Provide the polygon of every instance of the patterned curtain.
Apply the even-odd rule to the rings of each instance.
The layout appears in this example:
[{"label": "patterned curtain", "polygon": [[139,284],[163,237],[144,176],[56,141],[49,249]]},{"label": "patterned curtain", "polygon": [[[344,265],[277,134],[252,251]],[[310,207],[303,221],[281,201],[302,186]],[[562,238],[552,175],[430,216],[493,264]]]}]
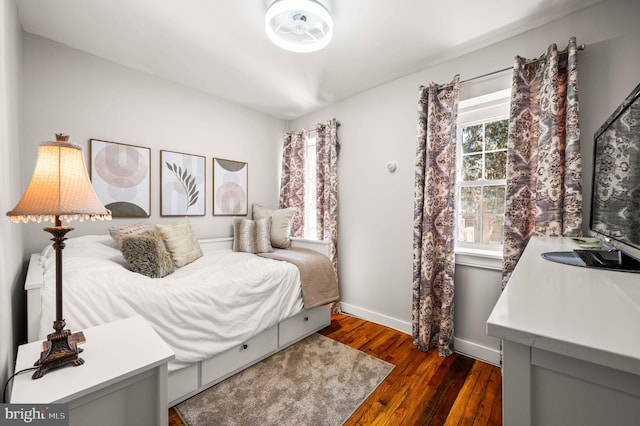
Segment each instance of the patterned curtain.
[{"label": "patterned curtain", "polygon": [[516,56],[514,68],[507,159],[507,183],[505,207],[503,285],[505,286],[531,235],[568,236],[577,236],[581,234],[582,223],[581,160],[578,118],[577,53],[576,39],[571,37],[566,53],[560,53],[554,43],[548,48],[547,54],[538,60],[529,61]]},{"label": "patterned curtain", "polygon": [[337,161],[339,145],[337,134],[338,123],[335,117],[325,124],[317,123],[317,137],[316,141],[317,157],[316,171],[317,175],[316,182],[317,220],[318,238],[330,242],[330,257],[337,275],[338,253],[337,219],[338,213],[337,170]]},{"label": "patterned curtain", "polygon": [[282,166],[279,207],[280,208],[296,207],[298,211],[294,218],[292,228],[292,236],[299,237],[304,237],[304,195],[305,197],[304,185],[307,132],[303,130],[298,132],[286,133],[284,137]]},{"label": "patterned curtain", "polygon": [[[338,234],[337,229],[338,205],[337,165],[339,146],[337,134],[338,121],[334,118],[325,123],[317,123],[316,151],[317,160],[316,169],[316,192],[317,226],[318,238],[330,242],[330,258],[337,279],[338,273]],[[331,313],[339,313],[341,309],[339,301],[332,303]]]},{"label": "patterned curtain", "polygon": [[413,293],[412,318],[413,342],[422,352],[437,346],[440,356],[449,356],[453,351],[453,304],[455,259],[454,255],[456,138],[459,82],[457,75],[452,83],[440,89],[433,83],[427,88],[421,86],[419,95],[415,184],[413,263]]}]

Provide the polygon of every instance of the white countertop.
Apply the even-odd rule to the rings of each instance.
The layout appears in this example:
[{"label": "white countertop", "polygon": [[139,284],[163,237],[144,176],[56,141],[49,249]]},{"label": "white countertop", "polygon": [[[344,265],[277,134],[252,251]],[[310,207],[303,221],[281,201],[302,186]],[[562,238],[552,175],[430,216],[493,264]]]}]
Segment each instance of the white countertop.
[{"label": "white countertop", "polygon": [[[33,372],[15,376],[11,397],[11,403],[49,403],[53,402],[64,403],[168,362],[174,358],[174,353],[144,319],[140,315],[83,330],[86,340],[80,347],[84,349],[80,356],[86,361],[82,366],[68,366],[48,371],[43,377],[35,380],[31,378]],[[42,350],[42,342],[38,341],[19,346],[15,372],[30,367],[39,357]]]},{"label": "white countertop", "polygon": [[543,259],[540,254],[551,251],[569,251],[579,248],[570,238],[546,237],[532,237],[509,282],[499,299],[487,321],[487,331],[489,335],[533,347],[546,350],[640,375],[640,274],[580,267],[560,264]]}]

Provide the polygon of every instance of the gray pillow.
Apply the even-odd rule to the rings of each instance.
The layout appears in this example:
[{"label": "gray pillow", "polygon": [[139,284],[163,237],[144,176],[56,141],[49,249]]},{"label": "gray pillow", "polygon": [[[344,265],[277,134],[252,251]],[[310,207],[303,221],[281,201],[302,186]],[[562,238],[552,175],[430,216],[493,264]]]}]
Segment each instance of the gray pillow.
[{"label": "gray pillow", "polygon": [[128,265],[130,270],[147,276],[153,278],[161,278],[174,272],[176,267],[170,253],[167,249],[163,239],[159,232],[152,230],[136,235],[126,237],[122,239],[121,252]]},{"label": "gray pillow", "polygon": [[240,218],[235,219],[233,225],[234,234],[233,247],[233,251],[239,252],[258,253],[273,252],[270,236],[271,218],[266,218],[254,221]]}]

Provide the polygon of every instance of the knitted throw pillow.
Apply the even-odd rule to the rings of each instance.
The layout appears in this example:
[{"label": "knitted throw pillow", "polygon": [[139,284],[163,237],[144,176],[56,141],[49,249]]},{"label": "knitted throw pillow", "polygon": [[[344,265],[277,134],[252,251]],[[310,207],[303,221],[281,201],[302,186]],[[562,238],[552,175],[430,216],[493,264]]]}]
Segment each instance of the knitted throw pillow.
[{"label": "knitted throw pillow", "polygon": [[129,237],[135,236],[147,231],[150,231],[154,229],[154,225],[146,223],[140,223],[138,224],[129,225],[113,226],[109,228],[109,232],[112,237],[118,248],[122,248],[122,242],[124,238]]}]

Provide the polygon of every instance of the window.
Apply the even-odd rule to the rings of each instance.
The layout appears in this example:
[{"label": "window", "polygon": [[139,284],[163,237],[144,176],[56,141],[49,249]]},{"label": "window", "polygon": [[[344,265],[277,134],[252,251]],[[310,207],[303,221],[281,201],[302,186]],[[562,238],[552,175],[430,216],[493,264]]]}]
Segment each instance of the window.
[{"label": "window", "polygon": [[502,250],[506,177],[506,168],[509,102],[510,98],[510,90],[503,91],[460,102],[458,122],[457,189],[456,200],[457,222],[456,247],[496,251]]},{"label": "window", "polygon": [[316,157],[316,138],[312,136],[307,137],[307,150],[305,164],[305,190],[304,233],[304,238],[318,240],[317,229],[316,194],[316,166],[317,162]]}]

